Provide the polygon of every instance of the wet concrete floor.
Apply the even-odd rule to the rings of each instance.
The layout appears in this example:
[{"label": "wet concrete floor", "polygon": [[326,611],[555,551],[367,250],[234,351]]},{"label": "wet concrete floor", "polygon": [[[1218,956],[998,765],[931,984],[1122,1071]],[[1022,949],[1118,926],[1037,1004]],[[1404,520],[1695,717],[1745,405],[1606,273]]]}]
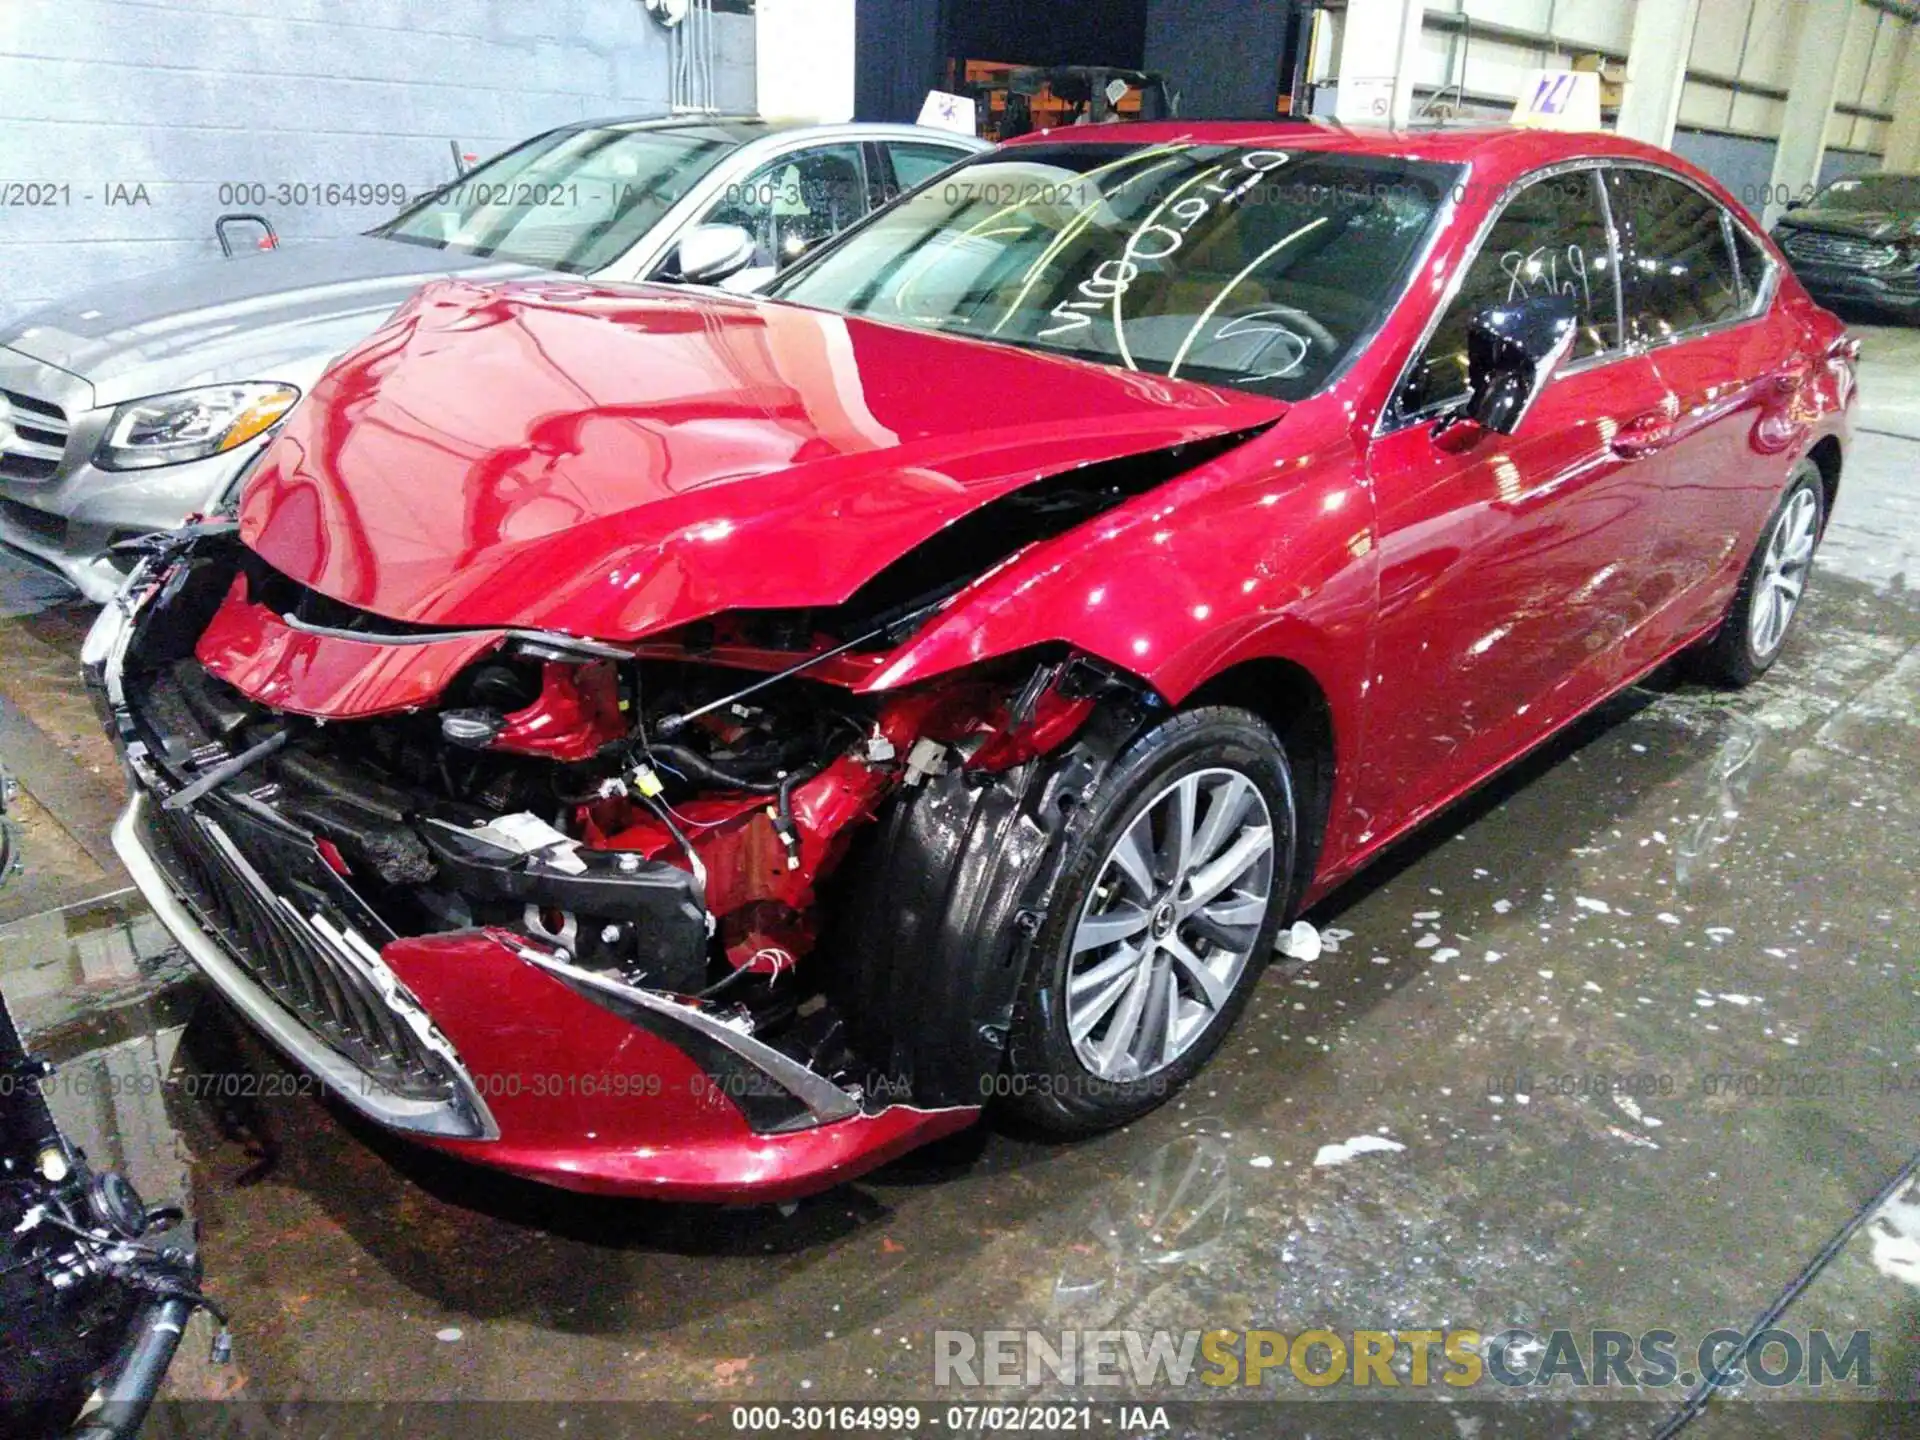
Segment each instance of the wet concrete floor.
[{"label": "wet concrete floor", "polygon": [[[120,781],[72,670],[87,615],[19,571],[0,571],[0,743],[26,783],[29,870],[0,902],[0,983],[32,1039],[63,1066],[51,1098],[95,1158],[128,1170],[151,1197],[183,1195],[202,1226],[210,1287],[234,1309],[237,1360],[217,1369],[190,1343],[169,1384],[177,1397],[307,1400],[693,1401],[643,1428],[728,1430],[734,1403],[893,1401],[933,1404],[1126,1395],[1045,1382],[1031,1390],[934,1390],[935,1331],[1264,1329],[1677,1331],[1682,1371],[1708,1331],[1744,1328],[1920,1147],[1920,596],[1920,331],[1867,333],[1869,412],[1797,631],[1773,674],[1737,696],[1658,676],[1564,736],[1317,911],[1329,948],[1315,963],[1272,967],[1218,1061],[1177,1101],[1123,1132],[1076,1144],[1046,1143],[988,1126],[797,1207],[716,1209],[582,1199],[459,1167],[380,1134],[319,1099],[203,997],[103,845]],[[1920,1396],[1920,1200],[1864,1227],[1784,1315],[1783,1329],[1872,1332],[1872,1387],[1741,1387],[1690,1435],[1909,1434],[1916,1412],[1833,1401]],[[1260,1389],[1151,1388],[1152,1398],[1239,1402],[1239,1409],[1171,1413],[1174,1429],[1246,1434],[1654,1434],[1684,1388],[1587,1390],[1568,1408],[1496,1386],[1361,1391],[1303,1386],[1282,1368]],[[612,1417],[506,1409],[463,1413],[463,1434],[597,1433]],[[1389,1415],[1248,1405],[1382,1397],[1406,1401]],[[205,1411],[159,1419],[169,1433],[211,1433]]]}]

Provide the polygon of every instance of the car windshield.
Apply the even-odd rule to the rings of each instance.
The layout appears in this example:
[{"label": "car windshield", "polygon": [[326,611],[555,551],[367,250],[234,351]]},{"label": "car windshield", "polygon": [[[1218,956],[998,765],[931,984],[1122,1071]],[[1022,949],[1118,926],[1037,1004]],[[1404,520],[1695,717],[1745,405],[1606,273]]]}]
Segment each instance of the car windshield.
[{"label": "car windshield", "polygon": [[578,273],[592,273],[622,255],[739,142],[707,130],[689,132],[613,125],[542,134],[447,185],[372,233],[400,241]]},{"label": "car windshield", "polygon": [[1808,210],[1848,213],[1875,212],[1899,212],[1920,217],[1920,176],[1902,175],[1875,175],[1839,179],[1815,195],[1808,203]]},{"label": "car windshield", "polygon": [[1458,169],[1394,158],[1186,142],[1126,148],[1111,143],[1030,144],[990,154],[943,175],[776,282],[770,293],[800,304],[1295,399],[1323,386],[1393,306]]}]

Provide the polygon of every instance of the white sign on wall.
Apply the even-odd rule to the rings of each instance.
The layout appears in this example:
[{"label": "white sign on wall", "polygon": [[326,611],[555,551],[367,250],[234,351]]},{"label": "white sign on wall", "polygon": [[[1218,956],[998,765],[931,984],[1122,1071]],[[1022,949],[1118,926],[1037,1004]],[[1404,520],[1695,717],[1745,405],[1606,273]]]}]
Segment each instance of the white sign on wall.
[{"label": "white sign on wall", "polygon": [[758,0],[755,11],[757,56],[756,73],[757,112],[764,118],[804,120],[819,123],[844,123],[854,116],[855,38],[854,0]]},{"label": "white sign on wall", "polygon": [[1335,118],[1344,124],[1390,124],[1392,99],[1395,81],[1393,76],[1375,77],[1342,75],[1335,92]]},{"label": "white sign on wall", "polygon": [[1600,78],[1596,72],[1586,71],[1536,69],[1529,71],[1514,107],[1512,122],[1517,125],[1564,130],[1597,130],[1601,129]]}]

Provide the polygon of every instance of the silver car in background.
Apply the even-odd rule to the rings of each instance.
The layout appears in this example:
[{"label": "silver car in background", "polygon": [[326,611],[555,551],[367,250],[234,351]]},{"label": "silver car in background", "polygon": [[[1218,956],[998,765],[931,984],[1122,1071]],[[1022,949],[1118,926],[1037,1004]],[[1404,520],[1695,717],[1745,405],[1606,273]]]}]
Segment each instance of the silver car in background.
[{"label": "silver car in background", "polygon": [[705,118],[584,122],[543,133],[450,183],[369,233],[189,265],[92,289],[0,328],[0,547],[25,555],[99,602],[116,590],[126,564],[108,552],[117,541],[175,525],[218,502],[239,471],[331,360],[369,334],[415,289],[442,275],[495,279],[560,272],[613,281],[682,280],[751,288],[816,243],[985,145],[965,136],[898,124],[780,127],[756,119]]}]

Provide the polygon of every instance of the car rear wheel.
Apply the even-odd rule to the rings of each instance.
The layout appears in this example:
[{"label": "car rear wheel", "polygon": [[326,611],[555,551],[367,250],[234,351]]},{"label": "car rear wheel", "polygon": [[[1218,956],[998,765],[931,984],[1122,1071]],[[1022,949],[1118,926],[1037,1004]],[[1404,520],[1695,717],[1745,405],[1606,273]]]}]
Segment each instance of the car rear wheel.
[{"label": "car rear wheel", "polygon": [[1720,628],[1699,653],[1699,668],[1705,678],[1736,687],[1751,683],[1770,668],[1780,654],[1800,604],[1825,521],[1823,480],[1816,465],[1804,459],[1793,471],[1788,486],[1766,526]]},{"label": "car rear wheel", "polygon": [[1174,716],[1136,739],[1090,797],[1091,820],[1060,875],[1017,1002],[1000,1089],[1012,1110],[1054,1133],[1090,1133],[1129,1121],[1156,1107],[1196,1073],[1214,1053],[1249,998],[1290,904],[1297,831],[1294,788],[1286,753],[1268,726],[1244,709],[1209,707]]}]

